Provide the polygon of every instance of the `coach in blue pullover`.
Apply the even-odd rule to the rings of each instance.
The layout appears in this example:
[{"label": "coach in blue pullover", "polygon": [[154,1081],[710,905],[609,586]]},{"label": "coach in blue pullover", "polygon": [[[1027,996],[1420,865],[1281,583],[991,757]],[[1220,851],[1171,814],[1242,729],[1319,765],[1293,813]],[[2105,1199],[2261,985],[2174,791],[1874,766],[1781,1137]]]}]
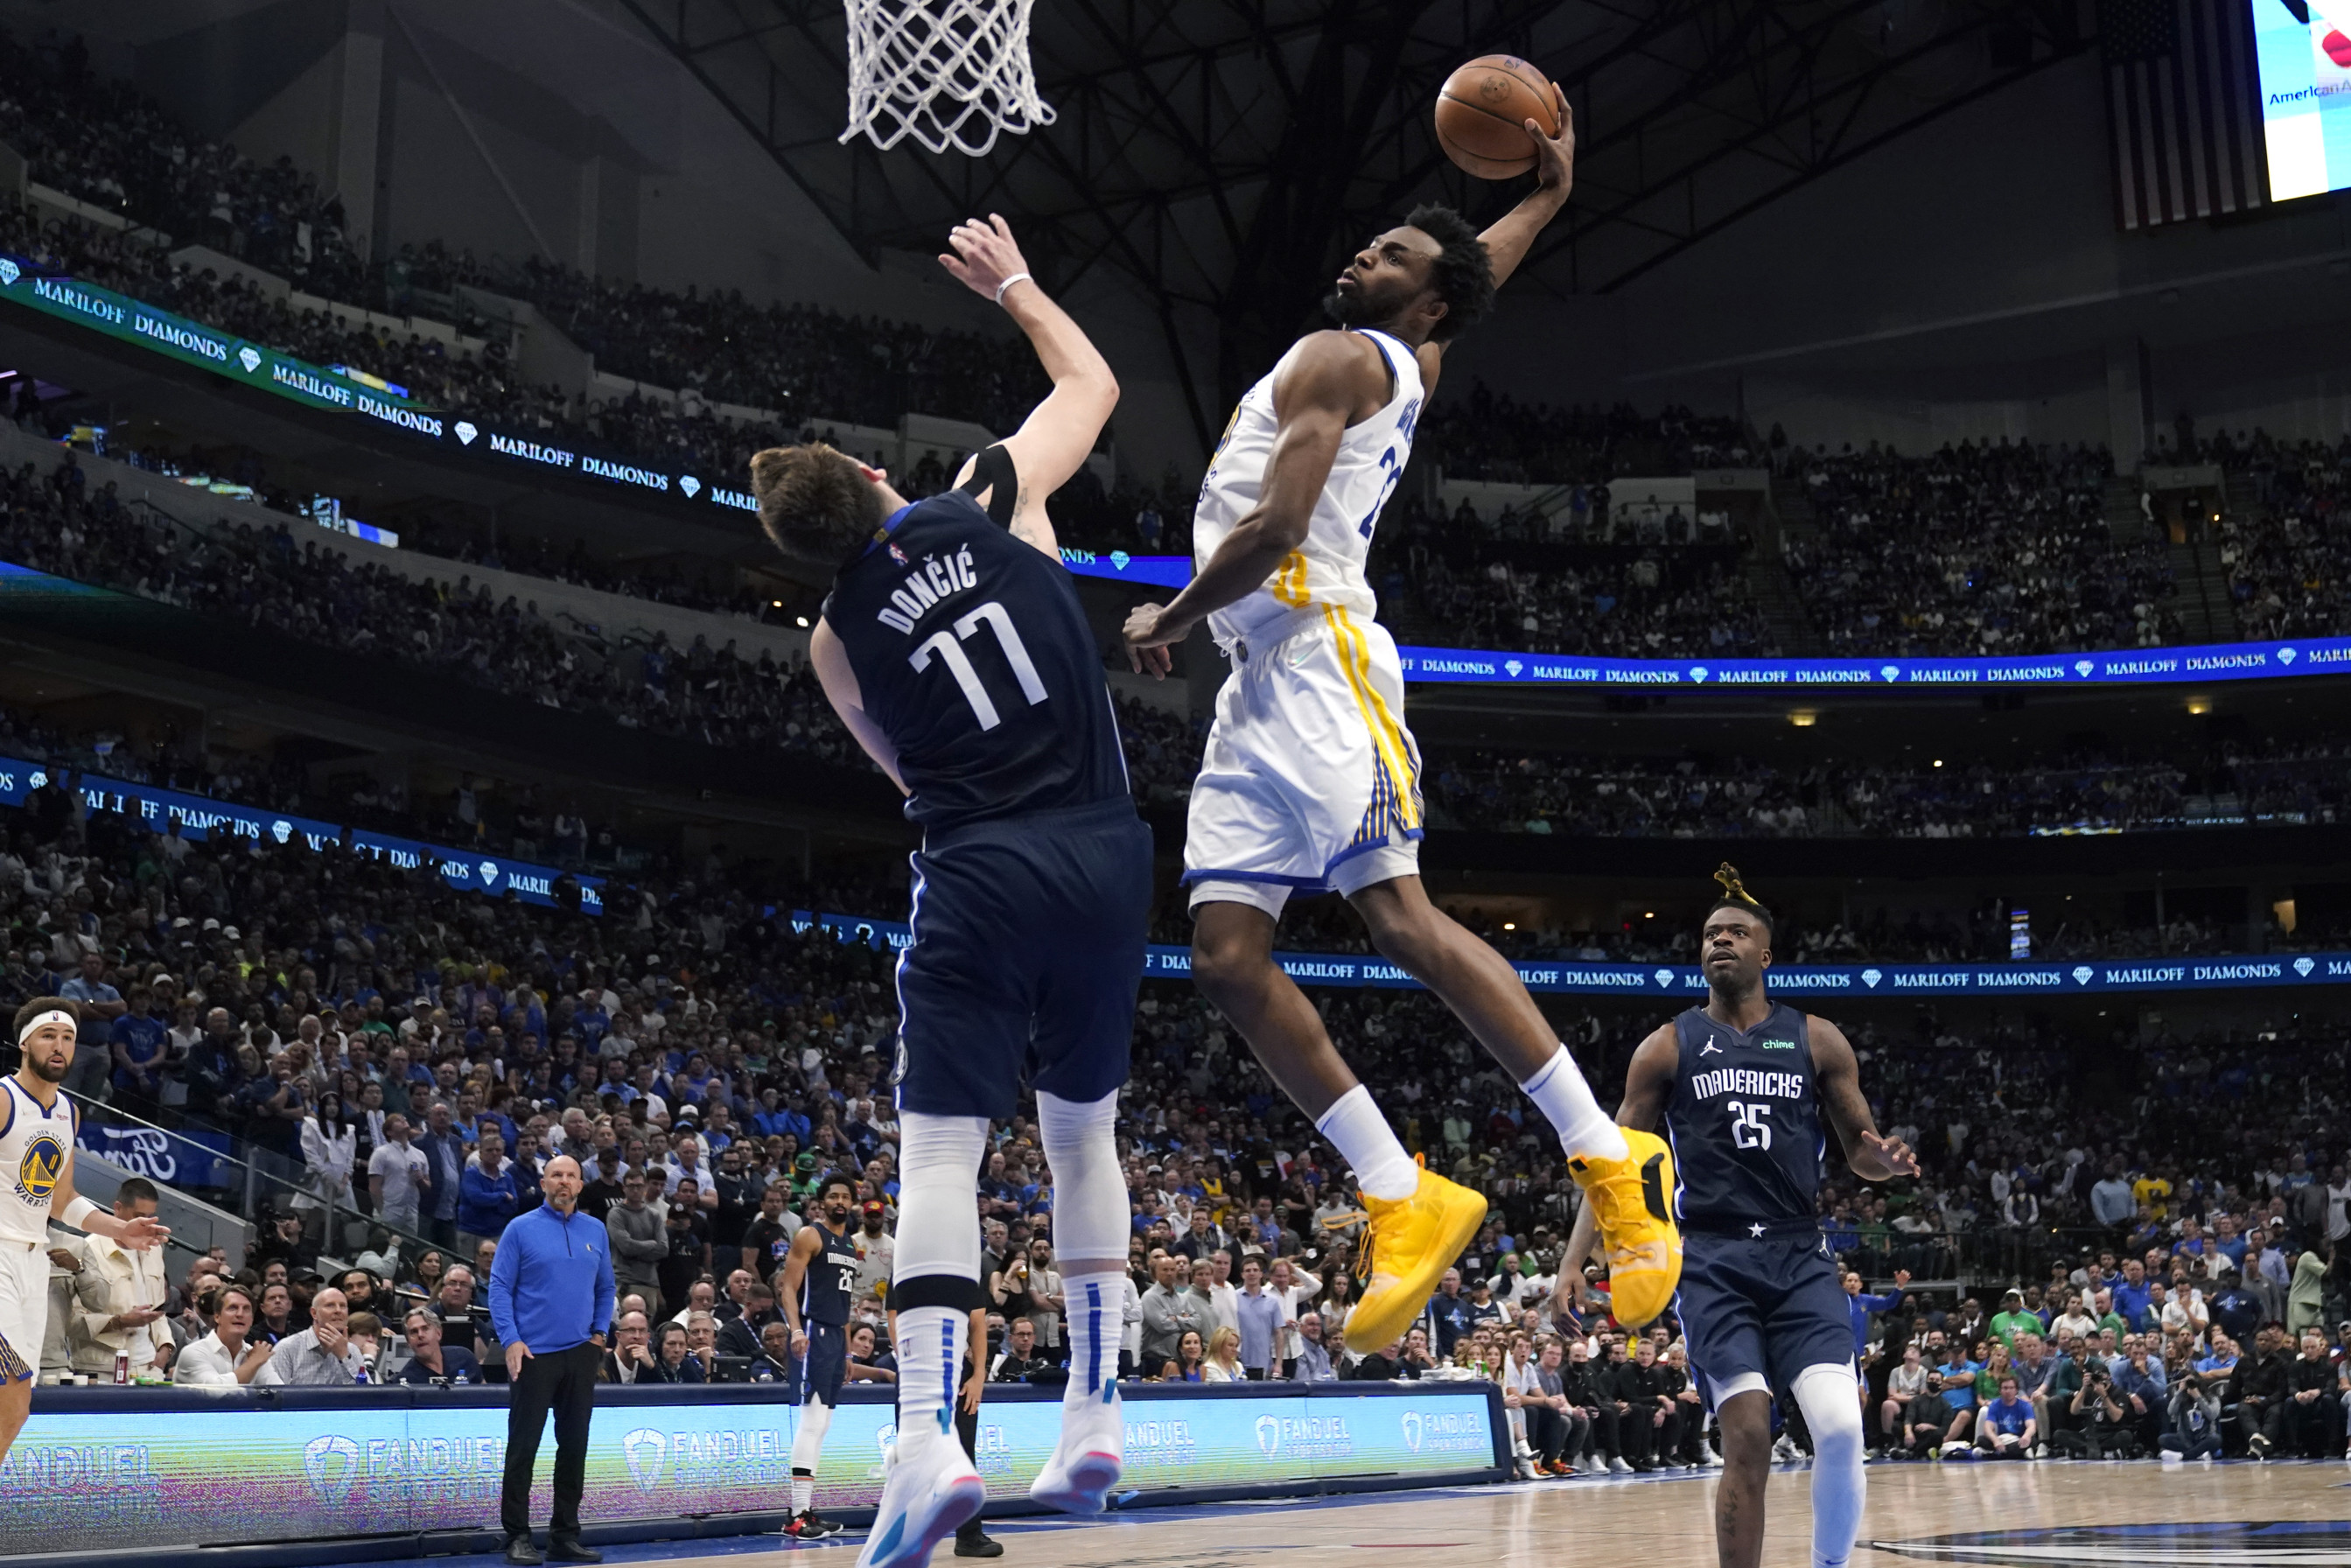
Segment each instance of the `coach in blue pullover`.
[{"label": "coach in blue pullover", "polygon": [[[508,1539],[506,1562],[528,1567],[546,1561],[598,1563],[602,1554],[580,1542],[579,1520],[596,1377],[616,1300],[608,1234],[601,1224],[576,1212],[583,1178],[577,1160],[560,1155],[549,1161],[540,1178],[545,1204],[513,1219],[498,1241],[490,1275],[489,1302],[494,1326],[504,1346],[511,1387],[508,1443],[502,1496],[502,1523]],[[550,1409],[557,1438],[550,1543],[545,1555],[532,1542],[528,1509],[533,1469]]]}]

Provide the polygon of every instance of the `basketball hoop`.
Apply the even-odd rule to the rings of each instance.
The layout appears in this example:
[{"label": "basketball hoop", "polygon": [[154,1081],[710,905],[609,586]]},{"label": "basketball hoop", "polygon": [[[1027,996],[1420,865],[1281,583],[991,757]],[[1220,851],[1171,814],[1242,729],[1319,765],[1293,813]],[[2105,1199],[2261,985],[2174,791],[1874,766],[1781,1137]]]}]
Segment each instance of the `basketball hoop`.
[{"label": "basketball hoop", "polygon": [[1038,96],[1029,53],[1029,21],[1034,0],[847,0],[850,104],[848,126],[838,140],[844,143],[862,132],[884,152],[909,134],[934,153],[954,150],[976,158],[988,153],[1001,131],[1020,133],[1054,121],[1054,110]]}]

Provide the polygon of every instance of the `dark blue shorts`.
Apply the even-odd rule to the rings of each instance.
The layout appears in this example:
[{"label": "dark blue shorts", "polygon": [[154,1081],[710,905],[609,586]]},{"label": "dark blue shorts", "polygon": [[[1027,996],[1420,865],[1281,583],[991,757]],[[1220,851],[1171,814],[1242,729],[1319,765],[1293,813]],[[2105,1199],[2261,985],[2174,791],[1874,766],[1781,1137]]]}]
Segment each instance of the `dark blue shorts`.
[{"label": "dark blue shorts", "polygon": [[1717,1389],[1743,1374],[1762,1375],[1775,1395],[1788,1393],[1798,1375],[1810,1365],[1851,1364],[1854,1354],[1851,1319],[1838,1263],[1826,1250],[1826,1239],[1814,1228],[1749,1239],[1686,1230],[1684,1265],[1677,1301],[1694,1366],[1705,1375],[1710,1404]]},{"label": "dark blue shorts", "polygon": [[902,1022],[894,1080],[900,1109],[945,1115],[1008,1118],[1015,1113],[1022,1082],[1075,1103],[1099,1100],[1121,1088],[1128,1076],[1132,1028],[1154,887],[1151,832],[1123,800],[933,831],[915,855],[912,945],[899,956],[897,981]]},{"label": "dark blue shorts", "polygon": [[811,1394],[830,1406],[838,1406],[840,1391],[845,1380],[848,1356],[845,1327],[808,1321],[803,1325],[808,1337],[808,1350],[797,1364],[788,1396],[793,1405],[804,1404]]}]

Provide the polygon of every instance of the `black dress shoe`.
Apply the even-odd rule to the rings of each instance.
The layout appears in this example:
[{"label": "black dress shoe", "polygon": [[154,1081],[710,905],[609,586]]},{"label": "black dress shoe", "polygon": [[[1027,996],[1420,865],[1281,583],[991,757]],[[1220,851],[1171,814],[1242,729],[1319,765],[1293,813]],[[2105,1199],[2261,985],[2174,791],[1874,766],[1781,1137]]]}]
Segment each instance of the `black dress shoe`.
[{"label": "black dress shoe", "polygon": [[545,1556],[528,1535],[512,1537],[508,1542],[505,1552],[505,1561],[520,1568],[538,1568],[547,1561]]},{"label": "black dress shoe", "polygon": [[953,1554],[957,1557],[991,1558],[1001,1556],[1005,1551],[1001,1543],[983,1534],[976,1534],[967,1539],[958,1533]]},{"label": "black dress shoe", "polygon": [[600,1550],[587,1547],[577,1539],[558,1537],[551,1539],[547,1556],[550,1561],[569,1563],[598,1563],[604,1562],[603,1554]]}]

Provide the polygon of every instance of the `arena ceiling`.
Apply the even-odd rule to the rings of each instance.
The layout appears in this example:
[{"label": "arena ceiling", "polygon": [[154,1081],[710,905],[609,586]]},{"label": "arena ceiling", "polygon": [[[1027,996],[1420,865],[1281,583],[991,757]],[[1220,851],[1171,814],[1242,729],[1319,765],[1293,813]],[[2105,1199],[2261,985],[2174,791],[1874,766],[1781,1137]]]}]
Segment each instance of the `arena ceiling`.
[{"label": "arena ceiling", "polygon": [[1094,268],[1115,269],[1157,298],[1176,362],[1189,379],[1193,362],[1178,334],[1178,307],[1200,306],[1220,324],[1215,387],[1188,386],[1202,427],[1306,320],[1344,250],[1420,197],[1442,197],[1479,217],[1502,211],[1524,182],[1489,185],[1462,176],[1437,151],[1429,117],[1439,82],[1462,59],[1504,50],[1542,67],[1565,89],[1580,131],[1576,198],[1531,259],[1526,277],[1558,293],[1604,293],[1624,286],[1809,181],[1938,116],[2087,47],[2078,0],[1037,0],[1032,47],[1041,94],[1058,113],[1050,128],[1002,139],[985,159],[838,142],[846,106],[845,22],[841,0],[620,0],[733,114],[859,249],[935,249],[945,229],[965,215],[998,210],[1015,220],[1040,270],[1064,289]]}]

